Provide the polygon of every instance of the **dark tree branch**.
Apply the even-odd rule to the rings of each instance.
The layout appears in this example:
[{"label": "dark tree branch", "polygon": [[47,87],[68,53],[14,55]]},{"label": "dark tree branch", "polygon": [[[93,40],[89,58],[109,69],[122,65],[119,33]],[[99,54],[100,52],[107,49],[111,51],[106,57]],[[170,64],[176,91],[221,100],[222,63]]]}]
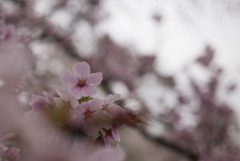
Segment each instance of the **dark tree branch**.
[{"label": "dark tree branch", "polygon": [[193,161],[198,161],[199,159],[199,158],[198,154],[189,149],[186,149],[179,145],[174,142],[171,141],[166,139],[167,138],[159,137],[154,137],[152,136],[143,129],[140,129],[141,134],[155,143],[157,143],[159,145],[169,149],[170,150],[171,150]]}]

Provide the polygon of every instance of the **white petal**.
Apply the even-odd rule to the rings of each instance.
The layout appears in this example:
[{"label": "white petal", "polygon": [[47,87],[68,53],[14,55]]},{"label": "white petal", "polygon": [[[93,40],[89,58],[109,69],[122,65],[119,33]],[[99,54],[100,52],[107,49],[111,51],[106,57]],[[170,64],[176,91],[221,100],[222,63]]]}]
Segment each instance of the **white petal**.
[{"label": "white petal", "polygon": [[110,104],[119,99],[120,98],[120,94],[112,94],[108,95],[105,101],[105,104]]}]

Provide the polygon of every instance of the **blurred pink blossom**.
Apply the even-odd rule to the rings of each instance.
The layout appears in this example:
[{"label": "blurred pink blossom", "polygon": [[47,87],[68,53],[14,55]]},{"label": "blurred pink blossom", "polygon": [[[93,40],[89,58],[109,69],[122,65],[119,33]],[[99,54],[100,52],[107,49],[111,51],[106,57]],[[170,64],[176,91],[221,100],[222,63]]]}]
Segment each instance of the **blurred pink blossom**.
[{"label": "blurred pink blossom", "polygon": [[6,25],[3,20],[0,19],[0,43],[12,41],[16,41],[19,38],[16,32],[14,27],[10,25]]},{"label": "blurred pink blossom", "polygon": [[4,147],[3,150],[4,154],[9,158],[9,161],[18,161],[20,158],[20,149],[13,147],[7,148],[9,147]]}]

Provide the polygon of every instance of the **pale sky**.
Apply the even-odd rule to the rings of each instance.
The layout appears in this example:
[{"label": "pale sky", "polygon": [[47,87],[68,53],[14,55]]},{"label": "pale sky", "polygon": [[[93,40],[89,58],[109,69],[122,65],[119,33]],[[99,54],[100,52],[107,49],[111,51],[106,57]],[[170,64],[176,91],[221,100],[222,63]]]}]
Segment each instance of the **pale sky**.
[{"label": "pale sky", "polygon": [[[134,47],[141,52],[151,53],[153,52],[157,54],[157,68],[162,72],[169,74],[173,74],[184,80],[181,75],[184,68],[196,58],[203,50],[206,44],[211,45],[216,51],[216,57],[215,61],[226,69],[227,73],[222,81],[222,85],[233,80],[240,84],[240,0],[201,0],[197,1],[187,0],[169,0],[165,1],[157,0],[106,0],[104,7],[106,11],[110,13],[108,18],[100,25],[101,33],[108,33],[118,42],[125,45]],[[240,115],[240,109],[238,106],[240,103],[240,89],[231,95],[225,95],[220,88],[219,95],[219,99],[226,101],[233,106]],[[194,68],[190,71],[200,81],[206,79],[207,74],[198,69]],[[157,23],[150,18],[156,13],[162,15],[162,22]],[[157,92],[155,98],[157,99],[158,95]],[[184,82],[182,86],[184,87]]]},{"label": "pale sky", "polygon": [[[174,72],[178,70],[188,62],[192,61],[202,51],[205,44],[211,44],[216,50],[218,55],[216,60],[231,71],[240,71],[240,61],[239,57],[240,47],[240,10],[236,7],[239,2],[235,0],[203,0],[199,1],[183,0],[170,0],[166,1],[154,0],[106,0],[105,9],[110,13],[110,17],[101,25],[103,31],[111,34],[116,41],[128,45],[132,45],[141,51],[148,52],[157,52],[161,69],[165,72]],[[161,23],[152,22],[151,16],[155,13],[159,13],[163,18]]]}]

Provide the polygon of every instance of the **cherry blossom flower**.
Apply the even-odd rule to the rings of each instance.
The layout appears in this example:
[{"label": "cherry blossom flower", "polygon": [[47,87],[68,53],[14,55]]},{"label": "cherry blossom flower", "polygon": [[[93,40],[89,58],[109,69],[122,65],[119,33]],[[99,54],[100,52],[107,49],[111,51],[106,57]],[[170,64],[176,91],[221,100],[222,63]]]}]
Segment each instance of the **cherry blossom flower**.
[{"label": "cherry blossom flower", "polygon": [[73,67],[73,74],[70,72],[65,72],[62,79],[65,84],[69,86],[69,93],[73,95],[76,99],[81,99],[79,98],[83,97],[91,96],[96,93],[96,86],[100,84],[103,78],[102,75],[103,74],[99,72],[97,73],[91,73],[90,75],[90,69],[89,65],[85,62],[77,62]]},{"label": "cherry blossom flower", "polygon": [[47,92],[43,90],[42,95],[38,95],[32,94],[32,96],[29,103],[32,109],[24,114],[24,118],[28,120],[29,119],[33,119],[35,120],[36,118],[41,119],[48,113],[49,114],[55,111],[60,110],[62,109],[59,109],[63,106],[64,102],[61,98],[57,97],[54,97]]},{"label": "cherry blossom flower", "polygon": [[118,94],[110,94],[110,96],[109,94],[105,100],[104,99],[103,110],[106,111],[108,113],[109,113],[114,117],[112,118],[116,118],[120,117],[125,114],[125,110],[119,106],[113,103],[120,98],[120,95]]},{"label": "cherry blossom flower", "polygon": [[111,114],[113,117],[112,124],[112,128],[107,132],[105,131],[106,133],[104,137],[104,141],[106,146],[112,137],[117,143],[120,143],[120,137],[118,132],[118,128],[116,124],[115,126],[115,119],[119,117],[120,115],[124,115],[125,114],[124,109],[123,109],[119,106],[113,103],[120,98],[120,95],[118,94],[111,94],[107,96],[107,97],[104,101],[103,109],[107,112]]},{"label": "cherry blossom flower", "polygon": [[38,95],[32,94],[32,96],[29,103],[32,108],[33,111],[45,111],[43,110],[51,106],[55,106],[56,105],[56,101],[53,96],[48,93],[49,92],[43,91],[42,94],[42,96]]},{"label": "cherry blossom flower", "polygon": [[32,108],[33,111],[43,111],[45,107],[46,108],[48,105],[48,104],[45,98],[43,97],[45,96],[41,96],[33,94],[31,98],[29,103]]},{"label": "cherry blossom flower", "polygon": [[44,113],[49,106],[49,104],[52,100],[48,94],[44,92],[43,92],[45,96],[43,96],[32,94],[32,96],[29,102],[29,106],[30,105],[32,109],[31,110],[26,112],[24,115],[25,120],[28,120],[29,121],[38,119],[39,121],[42,117],[43,118]]},{"label": "cherry blossom flower", "polygon": [[82,127],[83,131],[89,136],[93,136],[97,134],[99,130],[99,128],[98,124],[95,119],[95,116],[98,110],[99,110],[102,108],[103,102],[101,99],[95,98],[91,100],[90,101],[81,103],[79,106],[77,106],[75,110],[76,114],[74,122],[74,124],[79,127],[83,126]]}]

